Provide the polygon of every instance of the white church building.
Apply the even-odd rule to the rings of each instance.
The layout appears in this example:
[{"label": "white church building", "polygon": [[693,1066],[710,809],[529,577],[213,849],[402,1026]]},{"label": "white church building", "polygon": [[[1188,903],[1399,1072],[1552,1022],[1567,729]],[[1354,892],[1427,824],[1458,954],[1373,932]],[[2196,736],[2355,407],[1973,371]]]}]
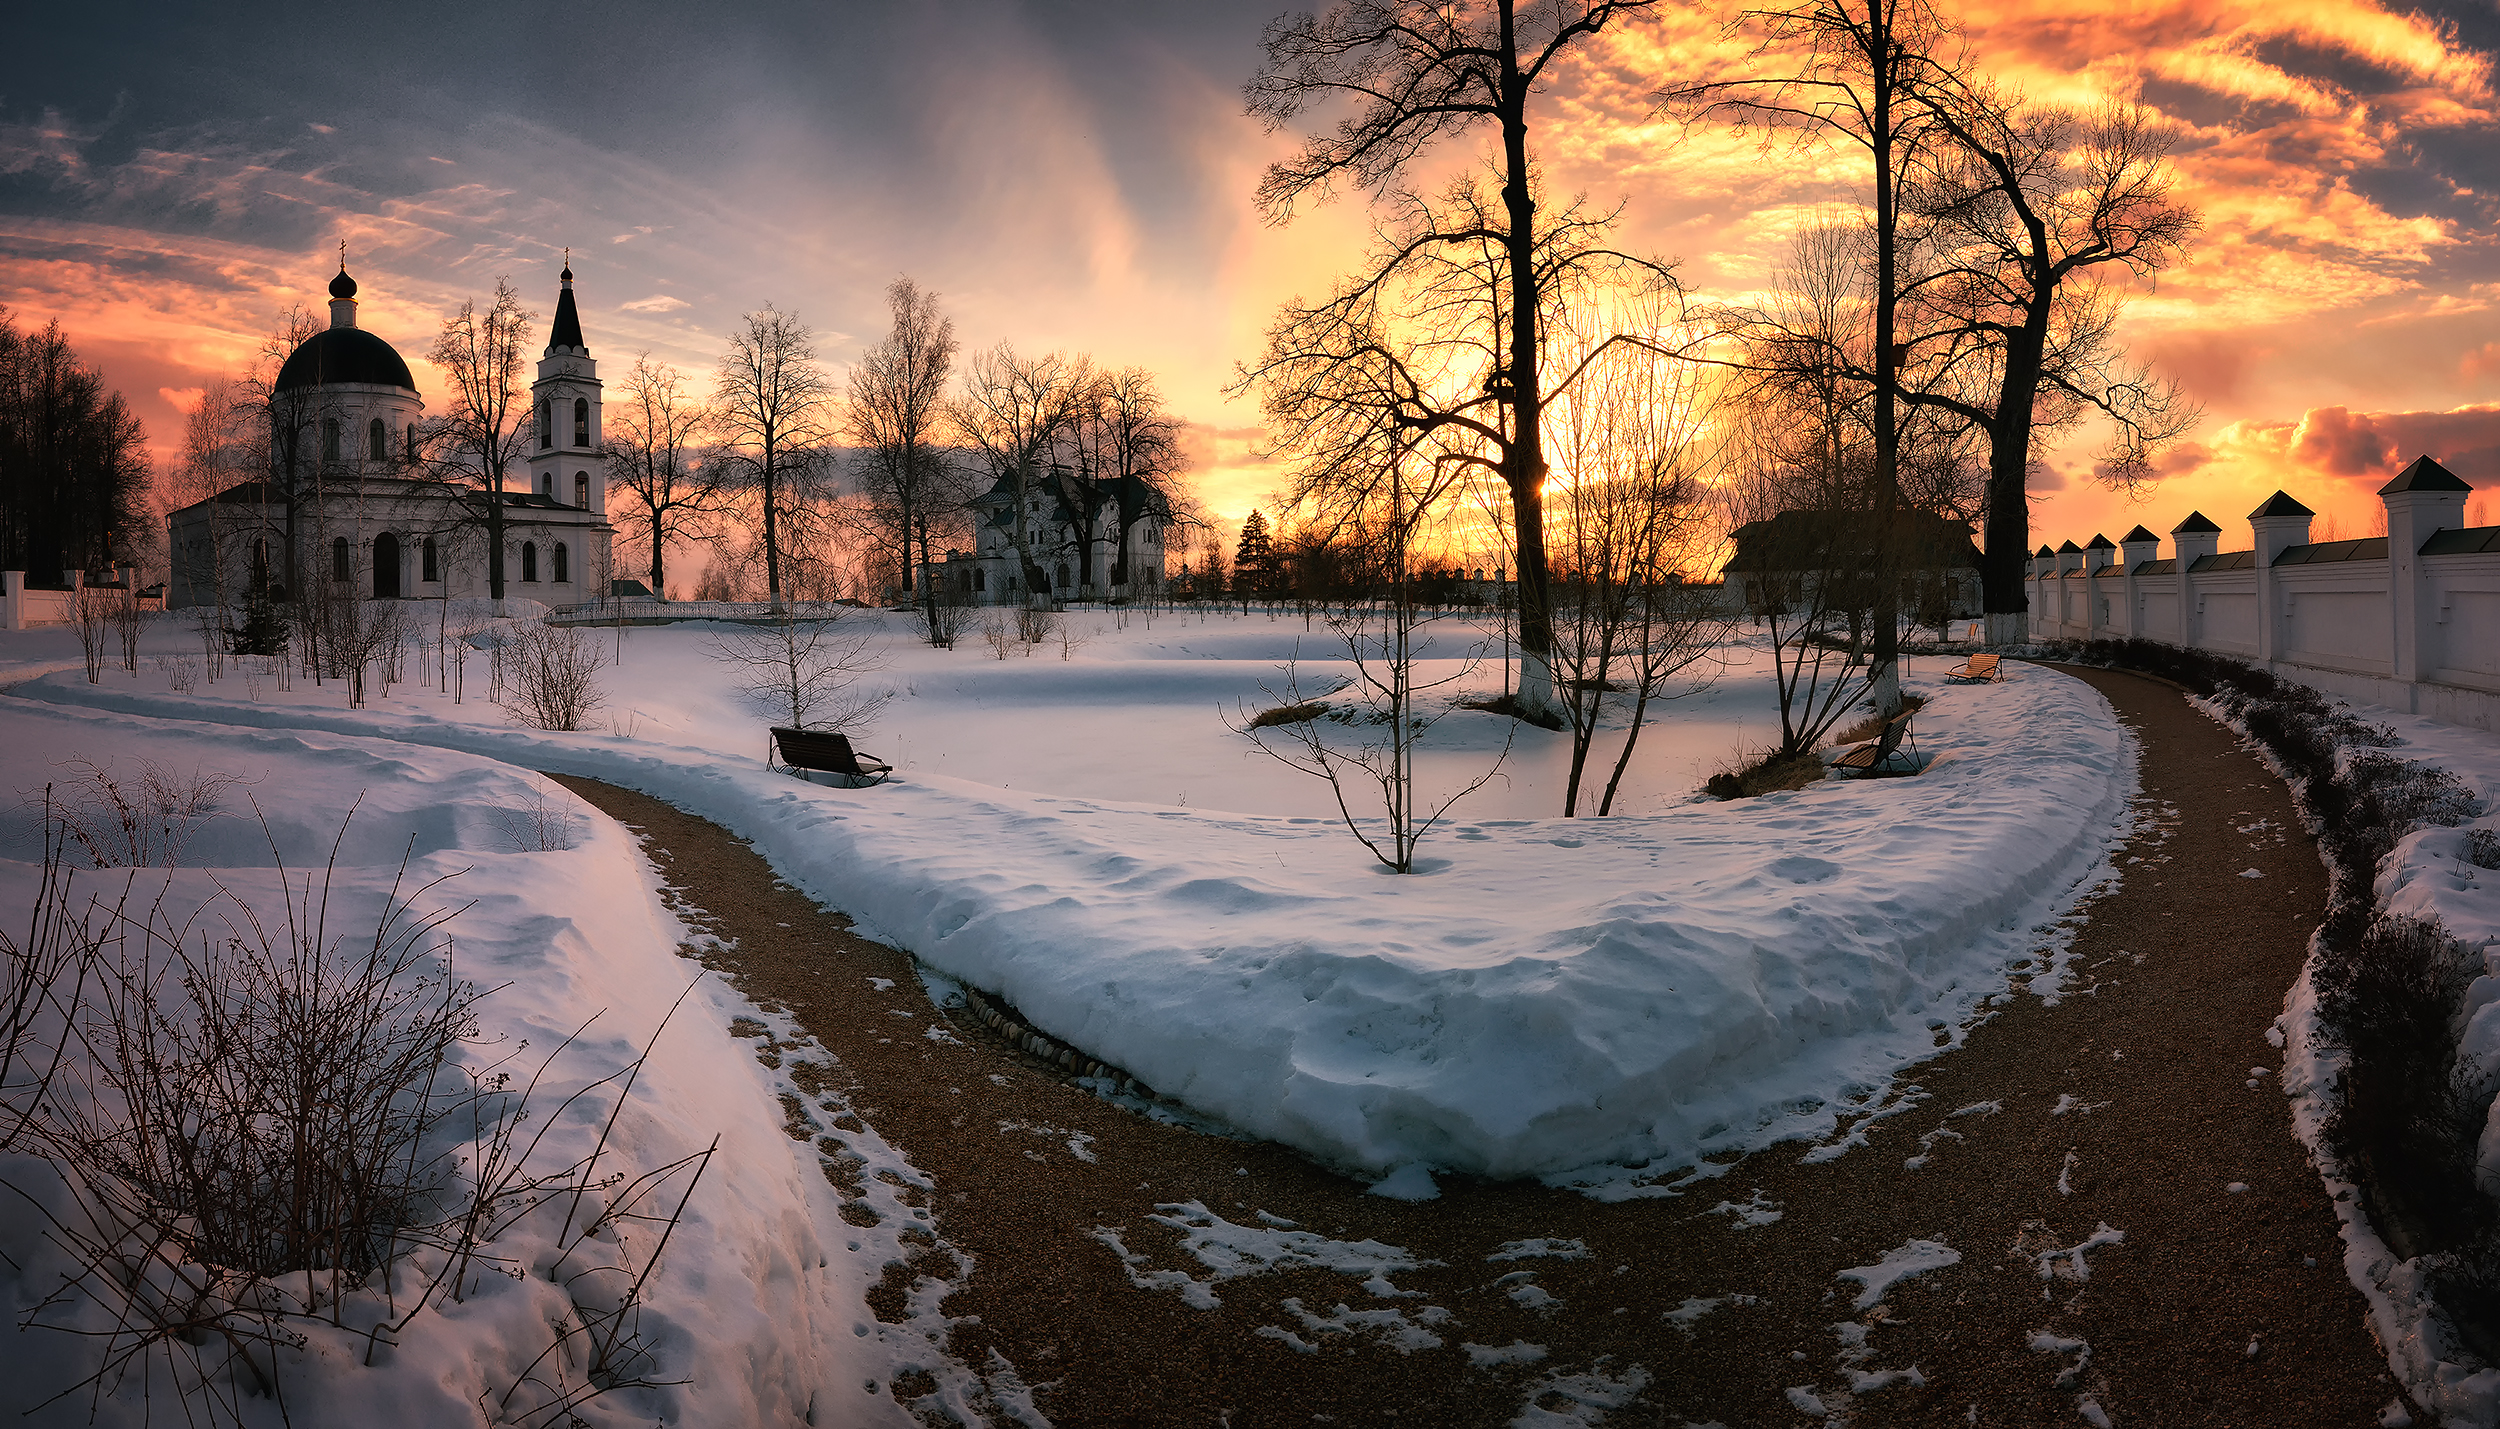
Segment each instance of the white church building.
[{"label": "white church building", "polygon": [[[306,339],[283,363],[271,389],[268,472],[169,514],[171,566],[167,606],[236,605],[256,589],[279,601],[324,595],[389,600],[485,597],[491,593],[484,500],[475,479],[443,473],[428,460],[423,401],[405,361],[385,339],[357,325],[358,287],[343,265],[329,286],[330,326]],[[557,606],[605,595],[613,533],[606,516],[600,380],[583,336],[568,264],[547,345],[538,363],[527,444],[528,488],[500,491],[505,597]]]}]

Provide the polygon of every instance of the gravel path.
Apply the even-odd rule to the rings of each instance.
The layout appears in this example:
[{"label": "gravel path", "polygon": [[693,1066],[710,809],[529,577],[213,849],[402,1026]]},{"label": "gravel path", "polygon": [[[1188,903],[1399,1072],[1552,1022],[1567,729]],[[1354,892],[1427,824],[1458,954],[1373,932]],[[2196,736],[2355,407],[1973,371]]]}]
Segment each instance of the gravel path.
[{"label": "gravel path", "polygon": [[[788,1010],[820,1046],[759,1044],[827,1104],[793,1107],[795,1135],[813,1117],[834,1183],[859,1188],[841,1137],[863,1117],[935,1185],[905,1197],[931,1215],[870,1301],[881,1319],[903,1320],[913,1291],[942,1293],[958,1364],[1012,1368],[1059,1426],[1356,1424],[2371,1425],[2396,1395],[2341,1266],[2334,1218],[2290,1131],[2266,1035],[2324,904],[2324,873],[2279,781],[2169,685],[2081,669],[2139,735],[2144,796],[2118,880],[2072,926],[2066,996],[2009,996],[1958,1052],[1920,1069],[1846,1128],[1858,1140],[1837,1158],[1792,1146],[1742,1161],[1677,1195],[1608,1205],[1534,1185],[1445,1182],[1442,1200],[1417,1206],[1380,1199],[1280,1148],[1167,1126],[1088,1094],[963,1011],[933,1012],[902,954],[856,937],[719,828],[633,792],[574,778],[560,781],[639,831],[688,918],[730,946],[713,956],[759,1004]],[[884,1388],[907,1403],[937,1387],[918,1372]]]}]

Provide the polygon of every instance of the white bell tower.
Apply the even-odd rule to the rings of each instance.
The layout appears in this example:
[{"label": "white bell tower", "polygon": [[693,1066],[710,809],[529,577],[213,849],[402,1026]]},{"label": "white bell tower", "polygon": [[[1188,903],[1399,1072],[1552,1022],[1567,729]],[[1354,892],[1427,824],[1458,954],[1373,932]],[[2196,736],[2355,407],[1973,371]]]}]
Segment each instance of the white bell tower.
[{"label": "white bell tower", "polygon": [[564,507],[579,507],[603,519],[606,471],[602,454],[601,385],[583,336],[572,286],[574,276],[568,262],[561,274],[562,286],[548,344],[538,364],[538,376],[531,389],[533,402],[529,449],[530,491]]}]

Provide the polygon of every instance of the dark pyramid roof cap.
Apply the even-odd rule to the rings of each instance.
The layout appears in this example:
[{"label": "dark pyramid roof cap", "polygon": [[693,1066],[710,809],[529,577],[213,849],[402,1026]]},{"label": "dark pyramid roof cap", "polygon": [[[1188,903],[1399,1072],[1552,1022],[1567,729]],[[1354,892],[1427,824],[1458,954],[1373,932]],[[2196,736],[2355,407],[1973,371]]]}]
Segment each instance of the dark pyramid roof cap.
[{"label": "dark pyramid roof cap", "polygon": [[272,390],[283,391],[339,383],[369,384],[415,390],[409,367],[391,345],[368,330],[349,327],[333,327],[316,332],[290,355],[279,371]]},{"label": "dark pyramid roof cap", "polygon": [[566,349],[583,352],[587,351],[572,289],[572,274],[569,265],[562,272],[562,286],[549,341],[549,350]]},{"label": "dark pyramid roof cap", "polygon": [[341,269],[327,287],[332,299],[350,299],[356,296],[358,286],[353,278],[349,276],[342,262]]},{"label": "dark pyramid roof cap", "polygon": [[2172,528],[2174,533],[2187,532],[2208,532],[2219,533],[2220,527],[2198,512],[2192,511],[2189,516]]},{"label": "dark pyramid roof cap", "polygon": [[2086,545],[2086,550],[2107,549],[2116,549],[2115,544],[2108,539],[2105,534],[2097,533]]},{"label": "dark pyramid roof cap", "polygon": [[2158,542],[2159,537],[2148,530],[2142,524],[2138,524],[2121,538],[2121,544],[2131,544],[2139,542]]},{"label": "dark pyramid roof cap", "polygon": [[2059,547],[2055,554],[2080,553],[2081,549],[2069,539]]},{"label": "dark pyramid roof cap", "polygon": [[2460,492],[2472,490],[2471,486],[2426,454],[2410,464],[2393,480],[2378,491],[2379,496],[2425,491]]},{"label": "dark pyramid roof cap", "polygon": [[2279,490],[2248,517],[2252,520],[2277,517],[2311,516],[2315,514],[2312,510],[2291,497],[2285,492]]},{"label": "dark pyramid roof cap", "polygon": [[2036,554],[2041,557],[2049,557],[2056,554],[2055,550],[2050,546],[2044,543],[2039,549]]}]

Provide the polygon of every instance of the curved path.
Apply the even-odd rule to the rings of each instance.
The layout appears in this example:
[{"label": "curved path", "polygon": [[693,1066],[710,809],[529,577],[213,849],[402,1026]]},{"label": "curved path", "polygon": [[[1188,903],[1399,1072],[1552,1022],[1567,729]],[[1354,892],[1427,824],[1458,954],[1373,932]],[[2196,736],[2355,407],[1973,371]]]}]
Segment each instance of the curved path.
[{"label": "curved path", "polygon": [[[2074,670],[2104,693],[2140,740],[2143,796],[2120,874],[2068,927],[2066,996],[2009,996],[1959,1051],[1916,1070],[1823,1161],[1796,1145],[1745,1160],[1675,1196],[1606,1204],[1534,1185],[1445,1182],[1442,1200],[1416,1206],[1375,1197],[1278,1147],[1194,1133],[1129,1113],[1075,1088],[961,1014],[940,1030],[904,959],[777,881],[753,851],[713,826],[640,795],[583,780],[561,781],[638,830],[689,918],[731,946],[716,958],[760,1004],[786,1008],[820,1045],[765,1048],[904,1152],[936,1189],[920,1198],[934,1225],[871,1298],[880,1318],[902,1320],[911,1292],[942,1293],[959,1365],[1010,1366],[1057,1425],[1421,1424],[2372,1425],[2396,1394],[2342,1267],[2334,1218],[2290,1131],[2267,1034],[2324,903],[2324,872],[2279,780],[2171,687],[2131,675]],[[907,1402],[937,1385],[915,1372],[886,1389]],[[832,1115],[827,1174],[851,1176]],[[1378,1275],[1385,1245],[1422,1264]],[[1881,1283],[1884,1260],[1924,1271]],[[1279,1237],[1278,1219],[1324,1239]]]}]

